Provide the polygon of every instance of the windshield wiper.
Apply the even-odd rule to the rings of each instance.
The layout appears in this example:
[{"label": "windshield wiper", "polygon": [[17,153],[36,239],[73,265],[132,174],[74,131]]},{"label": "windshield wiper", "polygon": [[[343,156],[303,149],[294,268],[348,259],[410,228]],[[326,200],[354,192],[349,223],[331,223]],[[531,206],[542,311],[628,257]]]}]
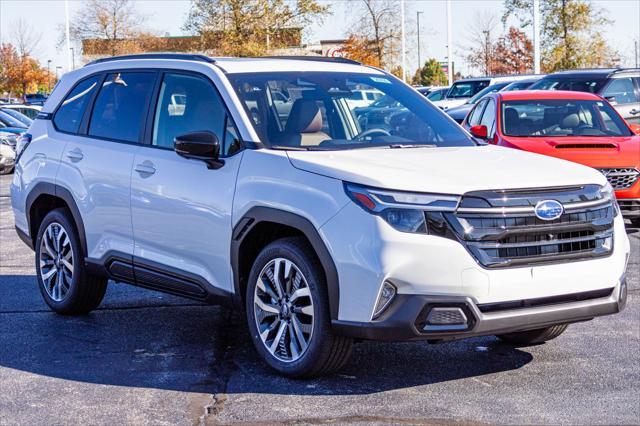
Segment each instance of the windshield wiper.
[{"label": "windshield wiper", "polygon": [[406,144],[396,143],[394,144],[389,144],[388,147],[392,149],[413,148],[434,148],[438,146],[434,144]]}]

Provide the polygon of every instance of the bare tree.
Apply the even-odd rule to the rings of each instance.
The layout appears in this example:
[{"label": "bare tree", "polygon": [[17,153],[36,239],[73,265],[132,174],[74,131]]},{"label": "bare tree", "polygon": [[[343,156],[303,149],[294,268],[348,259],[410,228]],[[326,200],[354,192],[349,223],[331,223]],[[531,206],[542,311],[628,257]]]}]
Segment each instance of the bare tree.
[{"label": "bare tree", "polygon": [[493,71],[494,51],[494,46],[498,37],[496,28],[498,24],[498,19],[492,12],[485,11],[478,14],[474,22],[469,28],[468,35],[469,45],[466,59],[469,65],[473,68],[479,69],[485,75],[491,75]]},{"label": "bare tree", "polygon": [[114,55],[130,52],[132,48],[125,40],[131,40],[135,44],[133,39],[149,33],[144,31],[142,27],[147,17],[137,12],[131,0],[88,0],[84,7],[77,13],[72,21],[70,28],[71,37],[77,42],[88,39],[106,40],[109,54]]},{"label": "bare tree", "polygon": [[11,38],[18,54],[22,57],[31,56],[35,56],[37,53],[37,49],[42,37],[42,33],[34,30],[24,18],[21,18],[13,23],[11,31]]},{"label": "bare tree", "polygon": [[[356,12],[357,16],[353,29],[349,35],[356,39],[365,40],[373,52],[377,60],[377,66],[384,67],[390,67],[397,59],[400,54],[401,35],[400,30],[401,26],[399,9],[397,1],[385,0],[361,0],[358,8]],[[348,3],[350,8],[352,3]]]}]

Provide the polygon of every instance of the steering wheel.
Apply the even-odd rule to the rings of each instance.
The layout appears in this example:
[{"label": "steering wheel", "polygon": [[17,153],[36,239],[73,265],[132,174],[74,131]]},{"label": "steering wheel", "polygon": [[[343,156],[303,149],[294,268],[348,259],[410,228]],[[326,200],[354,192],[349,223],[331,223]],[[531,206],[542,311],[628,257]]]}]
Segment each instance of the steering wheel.
[{"label": "steering wheel", "polygon": [[377,135],[387,136],[391,136],[390,132],[384,129],[380,128],[373,128],[364,131],[358,134],[353,138],[357,140],[362,140],[368,136]]}]

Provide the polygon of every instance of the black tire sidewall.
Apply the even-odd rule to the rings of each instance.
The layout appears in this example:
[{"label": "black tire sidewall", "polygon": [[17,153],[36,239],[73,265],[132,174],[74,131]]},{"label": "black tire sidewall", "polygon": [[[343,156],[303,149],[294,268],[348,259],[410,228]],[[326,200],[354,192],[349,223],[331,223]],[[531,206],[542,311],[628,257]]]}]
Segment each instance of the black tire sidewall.
[{"label": "black tire sidewall", "polygon": [[[44,300],[50,308],[56,312],[64,314],[74,311],[75,302],[78,298],[79,288],[84,272],[82,265],[84,260],[76,228],[74,224],[68,217],[69,213],[64,209],[57,209],[50,212],[46,215],[39,228],[35,245],[35,253],[36,273],[39,289]],[[71,284],[68,292],[65,298],[61,301],[56,301],[50,297],[45,288],[40,272],[40,261],[41,243],[44,233],[48,226],[53,223],[58,223],[65,229],[70,240],[73,257],[73,275]]]},{"label": "black tire sidewall", "polygon": [[[323,349],[327,347],[327,339],[331,339],[328,300],[322,271],[318,262],[311,258],[307,250],[290,239],[283,239],[270,244],[258,255],[249,275],[246,297],[246,310],[248,326],[251,338],[259,354],[270,366],[286,376],[295,377],[300,377],[312,374],[323,361],[326,354]],[[300,270],[306,279],[312,296],[314,313],[314,321],[311,341],[305,352],[301,358],[292,362],[285,362],[277,359],[268,351],[261,339],[256,325],[253,305],[255,288],[258,276],[267,263],[276,258],[284,258],[293,262]]]}]

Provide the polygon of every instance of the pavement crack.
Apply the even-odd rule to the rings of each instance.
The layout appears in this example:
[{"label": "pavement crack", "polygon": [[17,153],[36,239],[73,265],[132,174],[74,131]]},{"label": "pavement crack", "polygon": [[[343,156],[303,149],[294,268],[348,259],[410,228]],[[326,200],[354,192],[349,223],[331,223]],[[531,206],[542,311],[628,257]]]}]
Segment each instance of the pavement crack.
[{"label": "pavement crack", "polygon": [[214,392],[211,396],[210,403],[203,406],[203,413],[199,419],[198,424],[203,426],[220,424],[218,417],[224,409],[227,401],[227,391],[229,382],[238,367],[234,360],[234,352],[239,334],[240,323],[233,310],[228,309],[223,322],[219,338],[215,343],[213,360],[211,368],[211,372],[214,384]]}]

